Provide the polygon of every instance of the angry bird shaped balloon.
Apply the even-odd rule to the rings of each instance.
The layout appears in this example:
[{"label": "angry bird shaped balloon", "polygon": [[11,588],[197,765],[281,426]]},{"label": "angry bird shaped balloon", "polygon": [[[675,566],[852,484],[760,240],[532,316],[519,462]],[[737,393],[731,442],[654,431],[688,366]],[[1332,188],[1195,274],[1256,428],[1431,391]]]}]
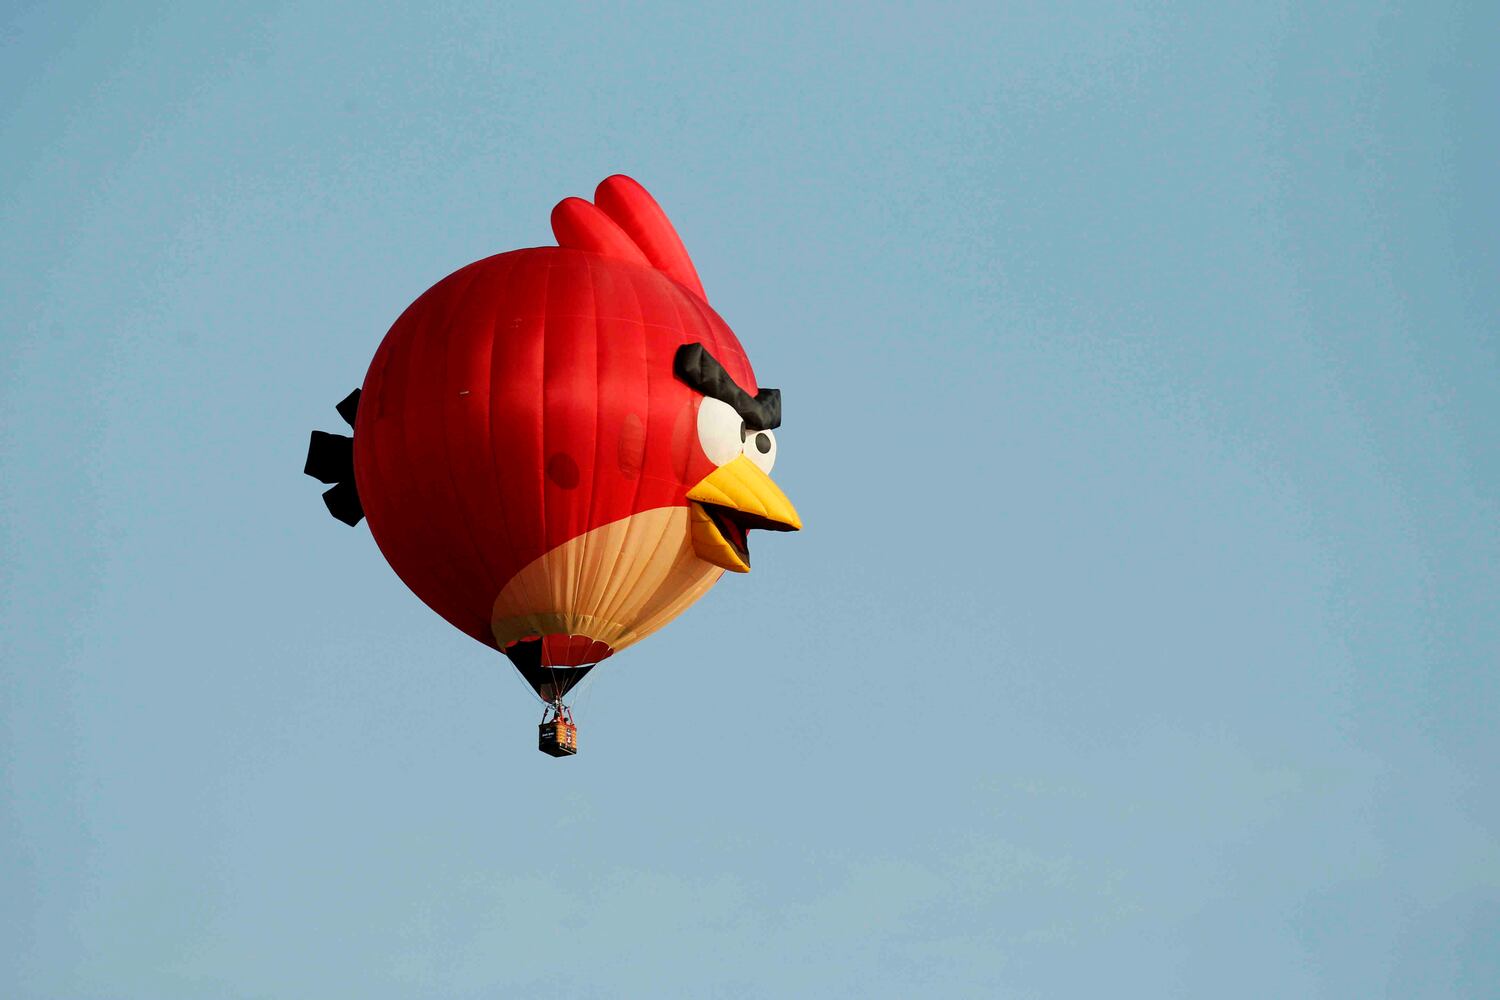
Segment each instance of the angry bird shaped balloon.
[{"label": "angry bird shaped balloon", "polygon": [[797,531],[800,516],[771,478],[782,411],[779,390],[761,388],[737,336],[711,306],[680,238],[655,199],[635,180],[616,174],[598,185],[593,202],[567,197],[552,210],[551,223],[558,245],[516,250],[474,262],[436,283],[402,313],[378,347],[363,384],[338,406],[353,438],[313,431],[305,472],[332,486],[323,496],[332,515],[353,526],[364,517],[381,552],[404,583],[448,623],[505,654],[555,715],[542,727],[573,728],[562,699],[597,663],[648,636],[681,614],[726,572],[749,572],[749,530]]}]

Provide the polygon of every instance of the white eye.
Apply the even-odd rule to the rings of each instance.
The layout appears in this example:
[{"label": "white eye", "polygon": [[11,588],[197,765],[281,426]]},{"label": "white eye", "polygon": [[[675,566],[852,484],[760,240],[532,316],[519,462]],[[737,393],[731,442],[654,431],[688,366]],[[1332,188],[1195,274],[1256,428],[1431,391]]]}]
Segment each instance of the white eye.
[{"label": "white eye", "polygon": [[698,412],[697,425],[700,444],[705,455],[716,465],[722,466],[738,456],[744,447],[744,425],[742,419],[732,406],[714,398],[704,396]]},{"label": "white eye", "polygon": [[764,472],[771,473],[777,454],[777,445],[774,433],[769,430],[747,430],[744,445],[744,454]]}]

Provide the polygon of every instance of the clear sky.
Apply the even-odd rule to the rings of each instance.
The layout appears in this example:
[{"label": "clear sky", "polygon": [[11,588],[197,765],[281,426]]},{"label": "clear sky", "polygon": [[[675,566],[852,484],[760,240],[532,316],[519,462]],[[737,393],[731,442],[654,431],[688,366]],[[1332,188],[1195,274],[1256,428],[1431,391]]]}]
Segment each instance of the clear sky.
[{"label": "clear sky", "polygon": [[[0,26],[0,996],[49,999],[606,997],[1494,997],[1500,989],[1500,332],[1500,7],[1426,3],[790,5],[723,14],[706,5],[209,5],[9,3]],[[757,536],[755,572],[726,580],[672,627],[605,664],[579,702],[583,753],[559,762],[534,750],[539,709],[503,659],[436,618],[389,572],[367,532],[333,522],[301,467],[309,429],[339,429],[335,412],[396,315],[427,286],[471,259],[549,241],[549,209],[617,171],[640,178],[675,219],[714,303],[786,404],[776,475],[808,524],[800,535]]]}]

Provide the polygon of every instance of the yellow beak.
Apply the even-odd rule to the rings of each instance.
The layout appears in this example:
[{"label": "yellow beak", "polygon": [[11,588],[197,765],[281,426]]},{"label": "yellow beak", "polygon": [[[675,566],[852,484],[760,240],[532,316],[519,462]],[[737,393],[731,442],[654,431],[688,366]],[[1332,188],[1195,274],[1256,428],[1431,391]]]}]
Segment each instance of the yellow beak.
[{"label": "yellow beak", "polygon": [[744,573],[750,570],[746,533],[753,528],[782,531],[801,530],[801,519],[792,504],[769,476],[742,454],[714,471],[689,490],[691,536],[695,551],[699,558],[730,571]]}]

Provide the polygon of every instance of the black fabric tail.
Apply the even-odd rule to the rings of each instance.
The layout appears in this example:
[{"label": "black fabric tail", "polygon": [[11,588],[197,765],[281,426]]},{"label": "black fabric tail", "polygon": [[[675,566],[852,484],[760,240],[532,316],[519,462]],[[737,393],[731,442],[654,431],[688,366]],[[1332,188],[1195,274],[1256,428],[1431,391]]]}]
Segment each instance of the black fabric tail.
[{"label": "black fabric tail", "polygon": [[[326,484],[336,484],[322,494],[324,501],[331,515],[349,526],[355,526],[363,519],[364,513],[355,482],[353,460],[353,438],[314,430],[311,435],[304,473]],[[335,407],[340,415],[352,428],[355,422],[361,389],[355,389]]]}]

